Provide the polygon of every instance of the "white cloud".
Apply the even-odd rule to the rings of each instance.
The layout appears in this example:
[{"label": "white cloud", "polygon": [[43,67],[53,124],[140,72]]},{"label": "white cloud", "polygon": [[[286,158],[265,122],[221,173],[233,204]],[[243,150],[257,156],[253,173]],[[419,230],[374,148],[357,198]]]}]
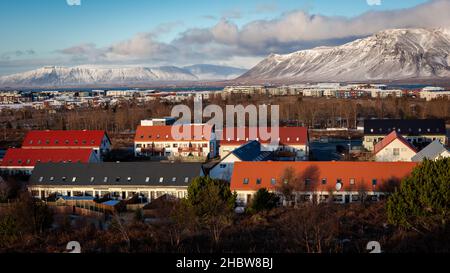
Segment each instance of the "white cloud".
[{"label": "white cloud", "polygon": [[380,0],[366,0],[368,5],[370,6],[374,6],[376,5],[378,6],[382,4],[382,1]]},{"label": "white cloud", "polygon": [[66,0],[66,3],[70,6],[80,6],[81,4],[81,0]]}]

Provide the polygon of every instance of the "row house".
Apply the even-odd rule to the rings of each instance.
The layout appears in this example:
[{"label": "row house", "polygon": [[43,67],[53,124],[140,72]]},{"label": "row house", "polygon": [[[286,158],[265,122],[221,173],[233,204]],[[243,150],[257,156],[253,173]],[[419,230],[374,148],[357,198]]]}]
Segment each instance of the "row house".
[{"label": "row house", "polygon": [[402,136],[395,131],[393,131],[374,146],[374,157],[375,161],[382,162],[396,162],[400,161],[407,162],[412,162],[412,157],[416,155],[417,151],[415,147],[411,144]]},{"label": "row house", "polygon": [[[347,203],[361,201],[362,198],[377,201],[390,192],[399,184],[401,180],[411,174],[417,163],[409,162],[236,162],[230,184],[231,190],[237,193],[237,202],[241,205],[248,205],[257,191],[261,189],[266,189],[279,195],[284,201],[291,200],[298,202],[322,202],[326,200],[332,200],[337,203]],[[285,185],[293,188],[292,195],[289,199],[285,199],[280,192]]]},{"label": "row house", "polygon": [[[217,142],[213,126],[208,124],[190,124],[181,126],[138,126],[135,136],[134,143],[135,156],[139,157],[154,156],[185,159],[192,158],[202,159],[213,158],[217,157]],[[173,128],[176,131],[176,135],[173,135]]]},{"label": "row house", "polygon": [[12,148],[8,149],[0,165],[0,169],[2,173],[12,175],[22,174],[25,175],[30,175],[37,164],[46,163],[96,163],[100,162],[100,159],[93,149],[49,149],[20,149]]},{"label": "row house", "polygon": [[202,175],[201,163],[167,163],[145,162],[135,162],[133,163],[109,163],[87,164],[78,163],[68,164],[60,164],[50,163],[37,165],[30,179],[29,190],[35,198],[46,198],[52,195],[74,197],[80,197],[87,196],[99,198],[103,197],[107,197],[118,200],[125,200],[138,196],[145,203],[150,202],[164,195],[168,195],[180,198],[186,197],[188,187],[194,178]]},{"label": "row house", "polygon": [[101,159],[110,152],[112,144],[106,132],[99,130],[48,130],[44,131],[32,131],[28,132],[22,144],[22,149],[39,149],[43,150],[60,149],[66,149],[70,150],[79,149],[92,149],[97,156]]},{"label": "row house", "polygon": [[[271,139],[266,140],[260,136],[260,130],[267,131],[263,128],[254,128],[246,127],[244,128],[234,128],[231,130],[223,129],[223,131],[217,132],[217,136],[220,140],[219,147],[219,154],[221,158],[223,158],[239,147],[250,141],[255,140],[261,142],[261,151],[270,151],[276,153],[273,155],[284,160],[299,161],[307,160],[309,156],[309,137],[307,127],[278,127],[279,133],[278,139],[274,141]],[[256,132],[256,135],[252,135],[252,132]],[[270,129],[271,130],[277,129],[275,127]]]},{"label": "row house", "polygon": [[409,120],[399,119],[373,119],[364,121],[364,136],[363,147],[369,151],[373,151],[376,144],[382,140],[389,134],[394,131],[401,135],[410,143],[417,148],[420,149],[432,142],[438,140],[445,145],[447,141],[445,121],[441,119],[413,119]]}]

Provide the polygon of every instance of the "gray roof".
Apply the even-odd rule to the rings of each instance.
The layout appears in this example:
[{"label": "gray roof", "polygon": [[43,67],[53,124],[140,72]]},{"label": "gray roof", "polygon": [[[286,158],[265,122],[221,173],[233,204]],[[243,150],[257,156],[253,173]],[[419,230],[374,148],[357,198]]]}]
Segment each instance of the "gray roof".
[{"label": "gray roof", "polygon": [[447,150],[444,146],[439,140],[434,141],[419,152],[413,157],[412,156],[412,161],[415,162],[420,162],[426,159],[426,158],[432,160],[436,159],[439,155]]},{"label": "gray roof", "polygon": [[[170,163],[148,162],[127,162],[125,163],[76,163],[72,164],[54,163],[38,164],[34,170],[30,180],[30,185],[37,185],[48,186],[52,185],[61,186],[147,186],[159,187],[180,186],[188,186],[193,179],[201,175],[201,163]],[[162,176],[164,182],[159,182]],[[188,178],[188,182],[186,184],[186,178]]]}]

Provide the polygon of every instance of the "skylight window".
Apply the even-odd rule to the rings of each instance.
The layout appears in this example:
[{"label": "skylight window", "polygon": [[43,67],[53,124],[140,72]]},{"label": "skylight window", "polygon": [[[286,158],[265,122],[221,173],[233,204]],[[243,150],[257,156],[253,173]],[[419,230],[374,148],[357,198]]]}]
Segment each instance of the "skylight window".
[{"label": "skylight window", "polygon": [[108,181],[108,177],[104,177],[104,178],[103,182],[107,183]]},{"label": "skylight window", "polygon": [[172,182],[176,182],[177,178],[175,177],[173,177],[172,180]]},{"label": "skylight window", "polygon": [[95,181],[95,178],[93,177],[91,177],[90,181],[91,183]]},{"label": "skylight window", "polygon": [[133,178],[129,177],[127,179],[128,182],[131,182],[133,180],[131,179]]},{"label": "skylight window", "polygon": [[145,182],[148,183],[150,182],[150,177],[146,177]]},{"label": "skylight window", "polygon": [[186,177],[184,181],[186,183],[190,182],[189,181],[189,177]]},{"label": "skylight window", "polygon": [[159,182],[159,183],[163,183],[164,182],[164,178],[162,177],[160,177]]},{"label": "skylight window", "polygon": [[72,182],[76,182],[77,178],[78,177],[73,177],[72,180]]},{"label": "skylight window", "polygon": [[249,179],[248,178],[244,178],[243,183],[246,185],[250,184],[249,183]]}]

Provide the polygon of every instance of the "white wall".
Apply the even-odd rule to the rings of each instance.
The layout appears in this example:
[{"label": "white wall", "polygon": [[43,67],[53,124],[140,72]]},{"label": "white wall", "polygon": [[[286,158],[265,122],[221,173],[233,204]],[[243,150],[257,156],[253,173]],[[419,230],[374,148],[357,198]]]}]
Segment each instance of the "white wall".
[{"label": "white wall", "polygon": [[[401,141],[399,139],[395,139],[395,140],[385,147],[375,155],[375,161],[380,162],[411,162],[411,159],[416,153],[413,151],[408,147]],[[395,155],[393,151],[398,150],[398,155]]]}]

